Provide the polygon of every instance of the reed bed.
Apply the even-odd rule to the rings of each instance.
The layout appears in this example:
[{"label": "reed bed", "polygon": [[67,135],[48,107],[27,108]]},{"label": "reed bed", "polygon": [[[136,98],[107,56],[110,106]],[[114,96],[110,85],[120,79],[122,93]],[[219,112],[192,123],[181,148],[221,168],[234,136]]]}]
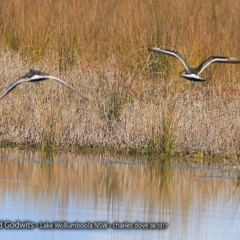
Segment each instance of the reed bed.
[{"label": "reed bed", "polygon": [[49,1],[45,0],[39,1],[20,0],[2,1],[0,3],[0,43],[1,84],[0,88],[3,92],[13,81],[31,68],[41,69],[64,80],[90,100],[86,101],[57,82],[48,81],[37,84],[23,84],[16,88],[0,102],[0,141],[2,145],[11,144],[40,147],[44,150],[58,148],[84,148],[110,150],[123,153],[164,154],[169,155],[199,153],[205,155],[238,157],[240,152],[240,130],[239,81],[240,65],[212,65],[203,75],[210,80],[202,84],[193,84],[178,77],[178,72],[182,70],[181,64],[176,59],[148,53],[147,46],[166,46],[172,49],[176,49],[194,65],[198,65],[201,60],[211,55],[226,55],[240,58],[239,29],[239,17],[240,3],[230,0],[230,2],[218,1],[160,1],[155,0],[143,1],[101,1],[91,0],[87,1],[63,0]]}]

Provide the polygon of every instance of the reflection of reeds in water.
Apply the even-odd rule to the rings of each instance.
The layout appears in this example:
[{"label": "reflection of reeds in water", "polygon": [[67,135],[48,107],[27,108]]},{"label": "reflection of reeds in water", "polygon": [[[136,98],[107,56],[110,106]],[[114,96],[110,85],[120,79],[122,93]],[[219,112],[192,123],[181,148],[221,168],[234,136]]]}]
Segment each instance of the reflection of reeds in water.
[{"label": "reflection of reeds in water", "polygon": [[[224,201],[238,201],[237,186],[237,178],[211,178],[210,175],[220,176],[219,172],[211,170],[196,169],[188,168],[163,168],[151,166],[146,162],[135,159],[125,159],[120,157],[116,157],[117,161],[109,161],[110,157],[102,156],[94,156],[88,155],[84,156],[72,154],[61,154],[54,156],[51,163],[45,163],[38,152],[29,152],[13,150],[2,150],[1,151],[2,160],[0,166],[1,183],[0,187],[1,197],[10,194],[17,197],[19,193],[27,201],[34,202],[40,199],[47,205],[54,199],[60,210],[69,205],[70,199],[74,199],[81,209],[81,203],[94,201],[96,208],[101,209],[107,206],[111,203],[114,211],[124,211],[128,220],[132,220],[132,216],[136,210],[143,213],[139,208],[144,207],[144,216],[151,220],[152,215],[156,217],[156,211],[160,220],[174,222],[174,215],[168,216],[169,212],[173,213],[181,210],[187,216],[193,205],[197,204],[198,211],[219,200]],[[238,175],[234,173],[235,177]]]}]

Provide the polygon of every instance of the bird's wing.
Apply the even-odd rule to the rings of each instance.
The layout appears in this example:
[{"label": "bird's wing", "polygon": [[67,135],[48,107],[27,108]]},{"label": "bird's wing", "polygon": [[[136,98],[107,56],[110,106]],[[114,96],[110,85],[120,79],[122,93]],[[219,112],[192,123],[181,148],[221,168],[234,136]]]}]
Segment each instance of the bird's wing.
[{"label": "bird's wing", "polygon": [[21,83],[26,82],[30,81],[29,80],[29,78],[27,77],[22,77],[18,79],[15,83],[11,84],[5,92],[0,96],[0,100],[11,91],[18,85]]},{"label": "bird's wing", "polygon": [[235,58],[228,57],[216,56],[212,56],[210,57],[201,63],[197,68],[198,72],[199,71],[198,75],[199,74],[204,71],[204,69],[208,67],[210,65],[214,63],[229,63],[236,64],[240,63],[240,60]]},{"label": "bird's wing", "polygon": [[79,94],[80,94],[80,95],[83,99],[87,100],[89,100],[85,97],[76,90],[62,80],[56,77],[52,76],[48,75],[50,76],[40,76],[42,77],[55,80],[59,82],[67,87],[71,90],[78,93]]},{"label": "bird's wing", "polygon": [[184,66],[187,72],[189,71],[189,67],[184,58],[181,56],[176,52],[170,50],[162,49],[154,47],[155,48],[147,48],[151,51],[158,52],[156,53],[161,53],[172,56],[180,60],[181,62]]},{"label": "bird's wing", "polygon": [[67,87],[73,91],[77,91],[76,90],[62,80],[56,77],[50,75],[46,76],[48,75],[44,76],[42,76],[34,75],[33,78],[46,78],[55,80],[59,82]]}]

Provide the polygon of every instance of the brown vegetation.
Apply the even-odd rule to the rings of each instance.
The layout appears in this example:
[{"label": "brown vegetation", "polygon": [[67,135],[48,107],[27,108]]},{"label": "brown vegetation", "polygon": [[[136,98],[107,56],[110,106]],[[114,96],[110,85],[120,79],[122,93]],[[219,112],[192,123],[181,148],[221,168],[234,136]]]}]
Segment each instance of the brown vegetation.
[{"label": "brown vegetation", "polygon": [[210,81],[203,84],[193,84],[177,76],[183,66],[175,59],[163,56],[157,56],[147,51],[148,46],[165,46],[177,50],[188,59],[190,64],[195,66],[209,55],[224,55],[240,58],[239,30],[239,22],[240,3],[232,0],[228,1],[168,1],[151,0],[147,1],[101,1],[49,0],[35,1],[23,0],[0,0],[0,52],[1,74],[0,79],[2,92],[17,78],[32,68],[41,69],[63,79],[89,98],[88,102],[56,82],[50,81],[37,84],[21,84],[0,102],[0,140],[2,144],[34,145],[45,149],[49,147],[85,147],[107,149],[123,152],[182,154],[200,152],[205,154],[237,157],[240,153],[240,128],[239,65],[212,65],[204,74]]}]

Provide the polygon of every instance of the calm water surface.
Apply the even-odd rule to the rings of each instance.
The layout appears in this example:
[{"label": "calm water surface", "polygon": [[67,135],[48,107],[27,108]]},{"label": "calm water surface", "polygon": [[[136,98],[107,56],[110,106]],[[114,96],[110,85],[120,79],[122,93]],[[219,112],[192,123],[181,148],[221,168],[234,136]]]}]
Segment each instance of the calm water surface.
[{"label": "calm water surface", "polygon": [[[215,239],[240,239],[240,193],[237,166],[231,165],[221,166],[217,164],[204,165],[193,161],[171,161],[167,164],[159,159],[152,161],[146,159],[115,156],[86,155],[59,153],[52,156],[43,156],[40,152],[12,149],[0,149],[0,239],[122,239]],[[43,230],[44,223],[78,223],[81,227],[99,222],[105,222],[113,225],[107,229]],[[151,223],[168,223],[168,228],[164,230],[149,230],[135,229],[115,230],[116,223],[142,224]],[[7,229],[2,226],[10,227],[17,222],[33,224],[36,228],[25,230]],[[7,220],[11,225],[2,223]]]}]

